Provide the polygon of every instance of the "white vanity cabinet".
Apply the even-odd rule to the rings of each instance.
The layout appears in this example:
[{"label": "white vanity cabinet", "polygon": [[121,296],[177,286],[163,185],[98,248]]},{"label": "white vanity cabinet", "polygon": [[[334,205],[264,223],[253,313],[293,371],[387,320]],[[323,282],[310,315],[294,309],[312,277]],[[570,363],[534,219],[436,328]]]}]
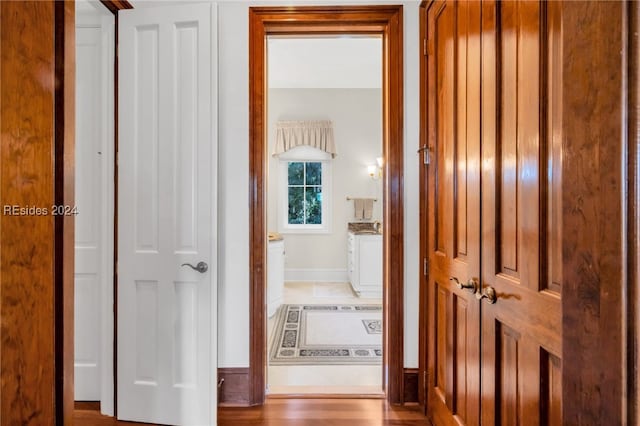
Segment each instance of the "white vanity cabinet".
[{"label": "white vanity cabinet", "polygon": [[347,267],[349,280],[353,289],[360,297],[369,298],[382,298],[382,271],[383,267],[382,262],[383,258],[382,235],[360,235],[349,231],[348,238],[348,249],[347,247],[348,262]]},{"label": "white vanity cabinet", "polygon": [[272,317],[276,312],[278,308],[282,303],[283,299],[284,281],[284,257],[285,253],[283,240],[277,240],[268,242],[267,269],[267,312],[269,317]]}]

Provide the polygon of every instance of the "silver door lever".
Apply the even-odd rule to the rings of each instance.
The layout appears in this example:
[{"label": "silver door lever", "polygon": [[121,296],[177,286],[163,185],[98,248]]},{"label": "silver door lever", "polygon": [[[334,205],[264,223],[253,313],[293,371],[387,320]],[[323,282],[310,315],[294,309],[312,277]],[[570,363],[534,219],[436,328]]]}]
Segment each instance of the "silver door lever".
[{"label": "silver door lever", "polygon": [[184,263],[180,266],[188,266],[194,270],[201,273],[205,273],[208,269],[208,264],[202,261],[195,266],[192,265],[188,263]]}]

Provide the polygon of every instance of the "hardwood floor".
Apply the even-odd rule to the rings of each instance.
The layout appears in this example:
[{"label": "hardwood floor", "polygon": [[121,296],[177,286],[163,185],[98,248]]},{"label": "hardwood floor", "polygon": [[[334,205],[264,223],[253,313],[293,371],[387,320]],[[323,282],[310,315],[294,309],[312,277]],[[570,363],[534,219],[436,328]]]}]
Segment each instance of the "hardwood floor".
[{"label": "hardwood floor", "polygon": [[[401,407],[391,406],[382,400],[366,399],[268,399],[265,405],[260,407],[238,408],[220,407],[218,414],[218,426],[392,426],[407,426],[430,425],[428,421],[421,413],[417,406]],[[95,411],[85,410],[76,410],[74,418],[76,426],[133,426],[139,423],[117,421],[112,418],[101,416]]]}]

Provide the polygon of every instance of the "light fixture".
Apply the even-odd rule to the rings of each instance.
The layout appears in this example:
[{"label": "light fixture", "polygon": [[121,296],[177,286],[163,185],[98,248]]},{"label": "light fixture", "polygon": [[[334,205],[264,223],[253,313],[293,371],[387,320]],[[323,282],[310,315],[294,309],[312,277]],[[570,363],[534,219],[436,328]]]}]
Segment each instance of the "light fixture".
[{"label": "light fixture", "polygon": [[377,157],[379,158],[376,158],[377,165],[371,165],[367,166],[367,171],[369,175],[372,179],[377,180],[382,178],[382,174],[383,158],[381,157]]}]

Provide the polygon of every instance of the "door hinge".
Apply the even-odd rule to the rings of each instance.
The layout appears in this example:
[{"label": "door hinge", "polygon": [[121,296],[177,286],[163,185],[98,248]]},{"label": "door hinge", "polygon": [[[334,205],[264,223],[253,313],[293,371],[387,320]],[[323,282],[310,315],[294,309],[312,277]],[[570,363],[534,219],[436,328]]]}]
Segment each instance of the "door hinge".
[{"label": "door hinge", "polygon": [[428,276],[429,270],[429,262],[427,258],[424,258],[423,261],[423,272],[424,276]]},{"label": "door hinge", "polygon": [[428,55],[427,50],[427,40],[425,37],[423,40],[423,55],[426,56]]},{"label": "door hinge", "polygon": [[425,145],[420,148],[416,151],[419,153],[423,152],[424,153],[423,162],[426,165],[430,164],[430,152],[431,148],[426,145]]}]

